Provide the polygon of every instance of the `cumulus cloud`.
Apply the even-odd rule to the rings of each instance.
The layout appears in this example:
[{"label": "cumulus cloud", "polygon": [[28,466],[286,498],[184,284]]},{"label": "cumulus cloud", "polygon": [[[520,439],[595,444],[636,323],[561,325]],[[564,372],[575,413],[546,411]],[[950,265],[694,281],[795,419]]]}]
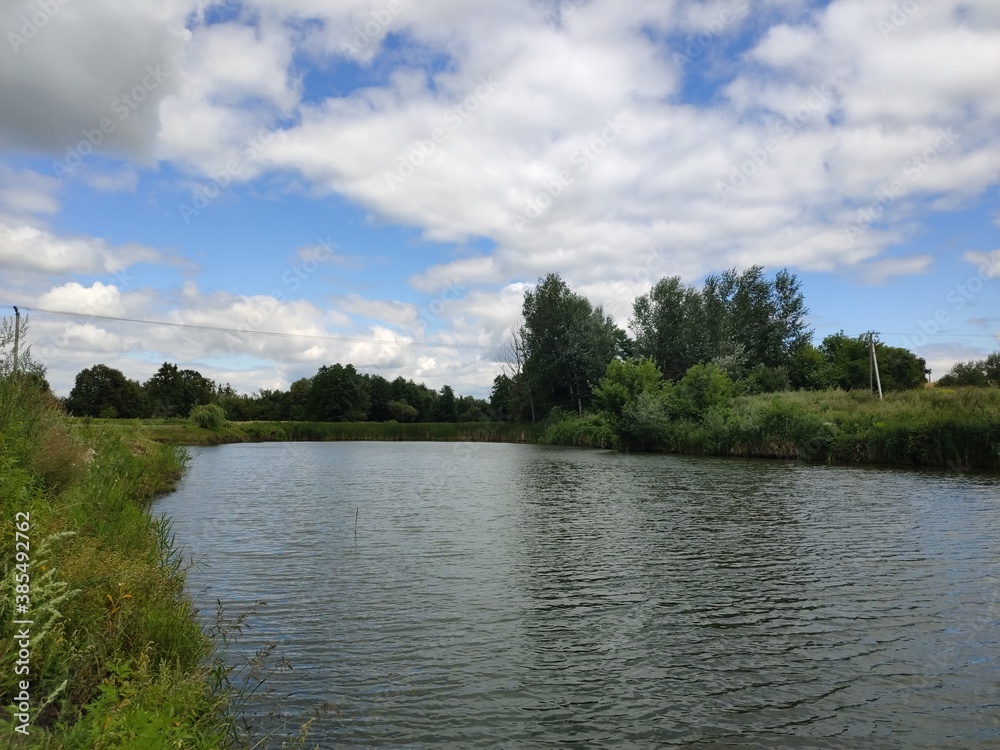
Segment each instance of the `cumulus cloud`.
[{"label": "cumulus cloud", "polygon": [[161,253],[151,248],[136,244],[113,246],[101,239],[89,237],[63,237],[55,234],[43,227],[27,224],[9,224],[0,219],[0,269],[22,272],[33,272],[54,275],[101,273],[117,274],[135,263],[158,263],[167,260]]},{"label": "cumulus cloud", "polygon": [[18,105],[0,107],[0,147],[25,149],[59,156],[87,139],[87,132],[97,131],[103,149],[145,159],[154,143],[158,132],[158,103],[180,77],[175,62],[186,40],[182,20],[183,4],[175,0],[158,3],[136,3],[123,0],[98,0],[86,3],[39,3],[34,0],[14,0],[0,4],[0,25],[5,37],[0,47],[0,100]]},{"label": "cumulus cloud", "polygon": [[1000,278],[1000,249],[989,252],[968,252],[963,255],[963,259],[975,265],[979,270],[981,275],[988,278]]},{"label": "cumulus cloud", "polygon": [[[238,346],[216,331],[183,336],[166,328],[150,331],[145,346],[184,358],[249,356],[248,373],[269,362],[284,378],[336,359],[440,381],[449,371],[482,384],[493,364],[458,347],[497,345],[519,309],[524,284],[553,269],[624,322],[633,298],[661,276],[678,274],[691,283],[713,270],[756,263],[818,271],[849,270],[848,276],[872,285],[927,272],[932,257],[898,250],[922,230],[927,214],[965,207],[1000,181],[1000,15],[993,0],[947,0],[903,6],[884,0],[834,0],[821,4],[776,0],[751,6],[743,0],[652,3],[636,0],[548,3],[518,2],[251,0],[211,11],[209,2],[172,0],[154,5],[113,0],[64,4],[32,32],[34,0],[17,0],[0,8],[0,28],[16,29],[19,39],[0,50],[0,99],[20,104],[0,109],[0,147],[55,155],[60,159],[109,120],[100,148],[138,163],[160,160],[194,181],[223,173],[234,183],[266,176],[316,197],[335,195],[359,204],[378,221],[416,228],[429,240],[487,247],[418,265],[408,278],[426,305],[348,295],[325,307],[309,301],[203,293],[193,284],[148,312],[177,322],[222,326],[280,326],[283,331],[375,339],[359,342],[245,336]],[[114,273],[139,262],[163,262],[162,253],[141,245],[112,246],[99,238],[58,236],[36,218],[58,211],[57,184],[41,175],[9,169],[0,173],[0,268],[40,274]],[[84,183],[100,191],[134,190],[140,178],[130,162],[117,172],[87,164],[79,174]],[[107,289],[62,285],[46,293],[68,305],[73,295],[111,306]],[[1000,267],[997,251],[964,256],[979,266]],[[746,40],[750,48],[720,65],[721,51]],[[308,86],[310,67],[329,77],[327,88]],[[421,336],[455,348],[421,352]],[[326,259],[344,266],[358,261],[333,250]],[[296,264],[316,260],[310,246],[298,249]],[[353,87],[330,83],[352,77],[363,82]]]}]

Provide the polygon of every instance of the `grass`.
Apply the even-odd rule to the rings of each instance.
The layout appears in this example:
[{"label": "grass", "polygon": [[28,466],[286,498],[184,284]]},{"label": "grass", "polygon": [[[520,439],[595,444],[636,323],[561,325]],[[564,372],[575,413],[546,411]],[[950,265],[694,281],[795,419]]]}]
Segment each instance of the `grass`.
[{"label": "grass", "polygon": [[[665,452],[846,462],[950,467],[954,469],[1000,469],[1000,388],[931,388],[886,394],[882,402],[866,392],[818,391],[785,392],[733,398],[726,408],[712,410],[700,420],[668,419],[650,448]],[[587,444],[587,435],[593,433],[601,417],[570,418],[549,427],[545,441],[563,444]]]},{"label": "grass", "polygon": [[[238,669],[226,664],[224,649],[237,635],[246,617],[224,618],[220,609],[214,626],[204,630],[184,588],[184,568],[167,519],[149,514],[150,500],[172,489],[184,471],[187,455],[181,448],[153,441],[140,423],[67,419],[53,398],[27,381],[0,374],[0,575],[6,593],[0,599],[0,747],[74,750],[266,747],[271,738],[243,719],[261,698],[260,681],[277,668],[268,650]],[[31,619],[27,675],[15,672],[21,659],[15,620]],[[27,575],[30,605],[26,613],[17,612],[13,594]],[[21,680],[29,680],[27,735],[16,730],[25,723],[20,717]],[[28,535],[27,561],[18,569],[16,530]],[[309,722],[282,747],[303,747]]]},{"label": "grass", "polygon": [[160,443],[178,445],[208,445],[241,442],[306,441],[456,441],[479,442],[538,442],[544,429],[539,425],[503,423],[389,423],[364,422],[360,423],[282,422],[227,422],[225,426],[215,429],[202,428],[187,420],[116,420],[78,419],[70,421],[74,430],[83,428],[87,424],[101,424],[117,429],[129,429],[130,425],[139,424],[150,439]]},{"label": "grass", "polygon": [[[10,747],[69,748],[168,747],[203,748],[223,746],[226,733],[221,694],[210,689],[205,669],[213,644],[200,627],[183,587],[184,580],[165,520],[151,517],[147,506],[154,497],[171,489],[184,470],[185,456],[178,448],[152,443],[135,425],[111,431],[92,424],[69,430],[55,403],[28,383],[8,377],[0,379],[0,524],[0,569],[7,592],[13,591],[14,575],[29,575],[30,610],[18,615],[12,596],[0,598],[0,735]],[[29,663],[30,723],[27,736],[15,731],[14,697],[19,691],[14,619],[32,619]],[[29,562],[26,569],[16,569],[14,524],[20,512],[29,517]]]}]

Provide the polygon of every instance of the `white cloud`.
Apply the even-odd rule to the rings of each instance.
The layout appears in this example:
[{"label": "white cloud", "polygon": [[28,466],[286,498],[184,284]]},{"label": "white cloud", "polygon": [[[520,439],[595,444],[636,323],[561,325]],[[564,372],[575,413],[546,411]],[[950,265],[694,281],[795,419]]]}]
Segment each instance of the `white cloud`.
[{"label": "white cloud", "polygon": [[988,252],[968,252],[963,255],[963,259],[975,265],[979,270],[981,275],[986,278],[1000,278],[1000,249]]},{"label": "white cloud", "polygon": [[117,274],[137,263],[158,263],[166,260],[160,253],[150,248],[136,244],[112,246],[102,239],[89,237],[61,237],[42,227],[28,224],[7,224],[0,218],[0,269],[56,275],[87,273],[102,273]]},{"label": "white cloud", "polygon": [[912,256],[900,257],[889,257],[863,264],[857,268],[861,282],[872,285],[882,285],[899,277],[926,273],[933,262],[933,256],[929,254],[921,254]]}]

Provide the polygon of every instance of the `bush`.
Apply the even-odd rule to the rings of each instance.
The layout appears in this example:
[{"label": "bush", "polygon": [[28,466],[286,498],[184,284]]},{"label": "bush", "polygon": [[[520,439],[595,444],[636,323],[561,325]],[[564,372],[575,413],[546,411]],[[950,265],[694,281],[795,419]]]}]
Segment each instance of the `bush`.
[{"label": "bush", "polygon": [[225,413],[221,407],[216,404],[206,404],[193,407],[188,418],[198,426],[207,429],[220,429],[226,426],[226,420]]},{"label": "bush", "polygon": [[673,410],[680,419],[700,420],[713,408],[724,409],[728,405],[732,390],[732,381],[718,365],[711,363],[692,366],[673,390]]}]

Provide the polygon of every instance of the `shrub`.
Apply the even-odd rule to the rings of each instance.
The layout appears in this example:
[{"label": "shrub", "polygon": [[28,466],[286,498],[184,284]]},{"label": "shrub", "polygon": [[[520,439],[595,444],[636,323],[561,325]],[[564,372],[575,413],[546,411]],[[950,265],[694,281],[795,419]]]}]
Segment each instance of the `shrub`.
[{"label": "shrub", "polygon": [[226,426],[226,420],[225,413],[221,407],[216,404],[206,404],[193,407],[188,418],[198,426],[207,429],[220,429]]},{"label": "shrub", "polygon": [[728,405],[732,390],[732,381],[720,367],[713,363],[693,365],[673,390],[673,408],[677,416],[683,419],[700,420],[713,408],[724,408]]}]

